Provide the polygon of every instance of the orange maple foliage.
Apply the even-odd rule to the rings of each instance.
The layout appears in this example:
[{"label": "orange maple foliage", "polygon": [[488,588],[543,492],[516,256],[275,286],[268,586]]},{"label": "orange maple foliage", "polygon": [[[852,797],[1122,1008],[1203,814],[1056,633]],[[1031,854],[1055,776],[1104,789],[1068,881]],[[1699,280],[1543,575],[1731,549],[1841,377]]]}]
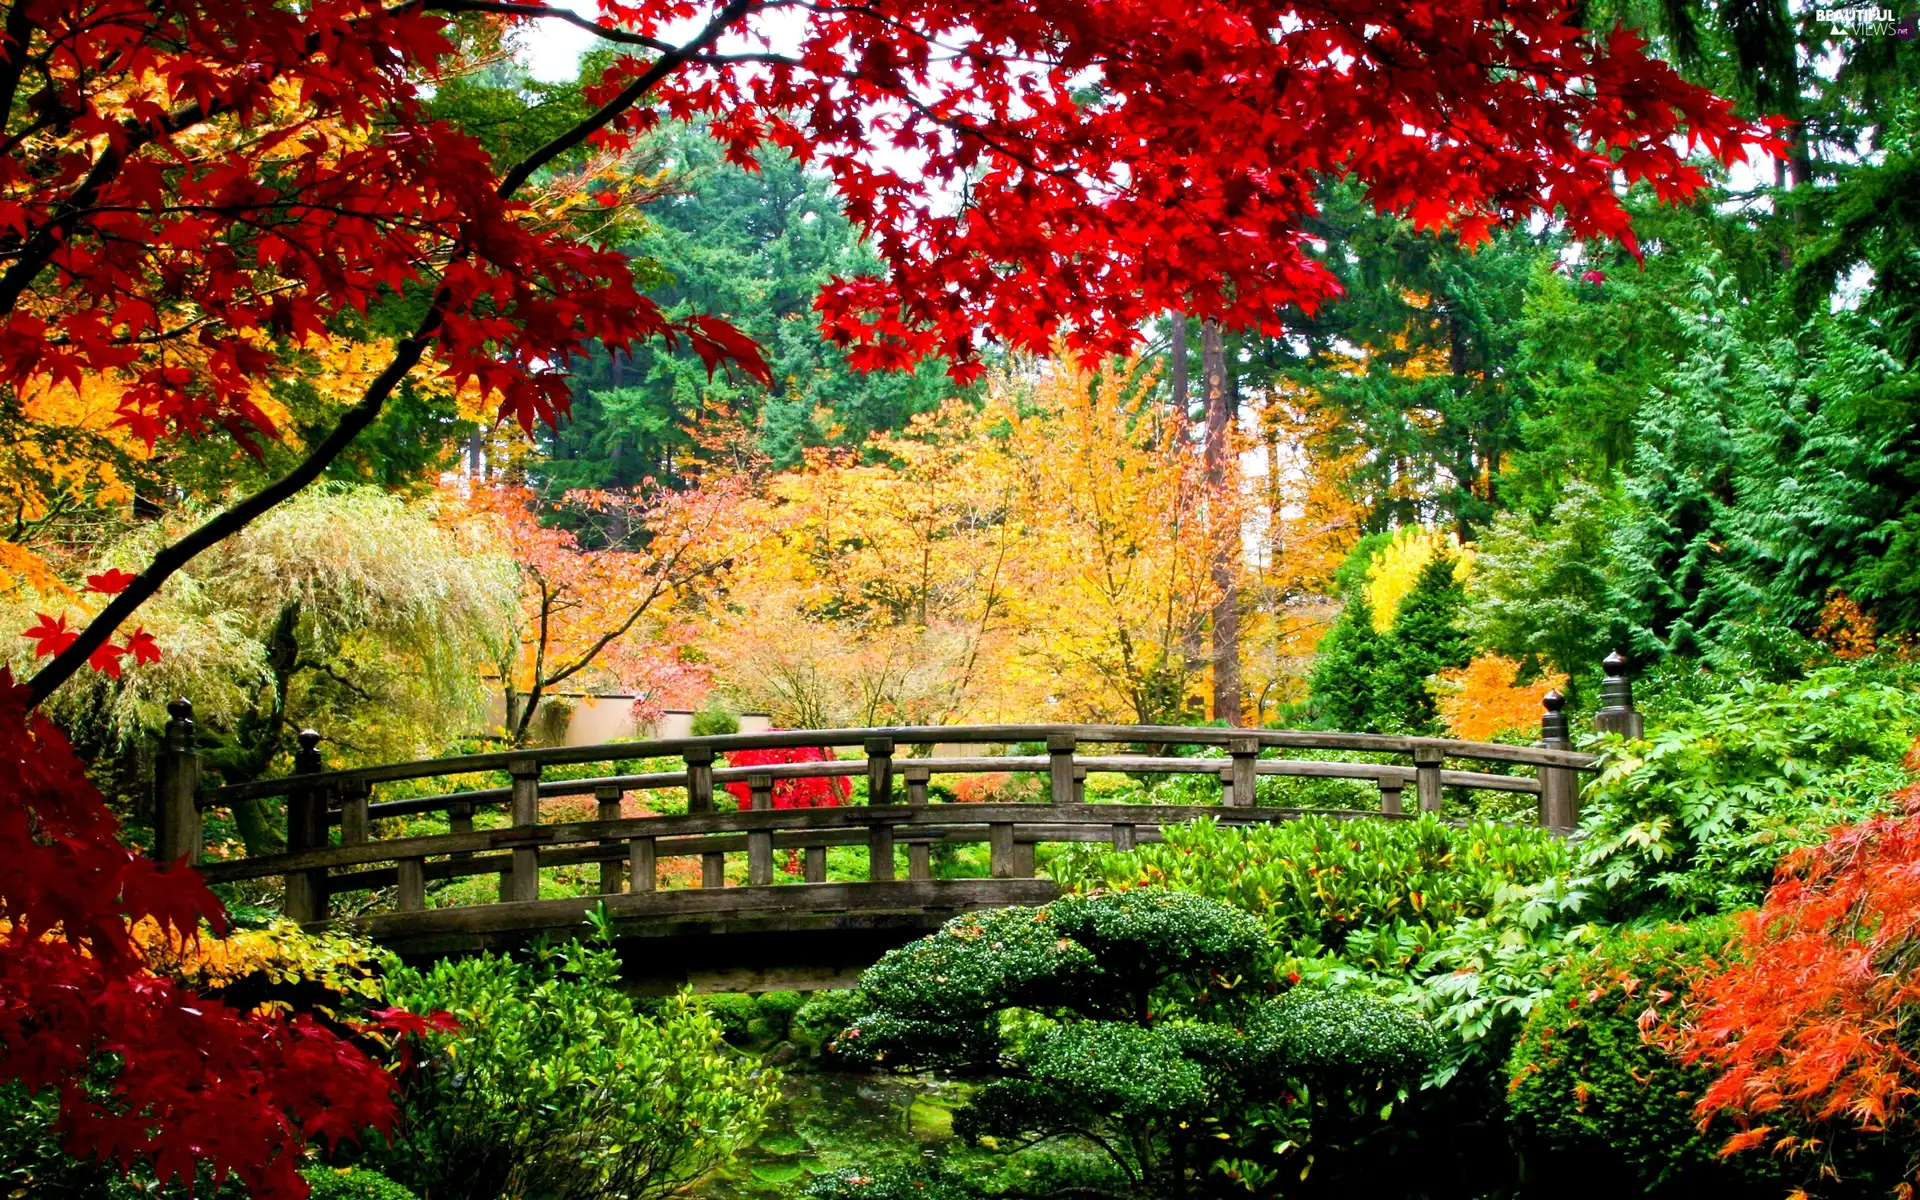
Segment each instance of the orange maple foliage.
[{"label": "orange maple foliage", "polygon": [[1549,690],[1564,690],[1568,678],[1563,674],[1545,674],[1530,684],[1517,684],[1521,663],[1498,655],[1481,655],[1471,660],[1465,667],[1440,671],[1434,688],[1439,712],[1451,735],[1465,740],[1488,741],[1503,733],[1536,731],[1540,725],[1543,698]]},{"label": "orange maple foliage", "polygon": [[1860,658],[1873,653],[1878,647],[1878,629],[1874,617],[1849,596],[1837,589],[1829,593],[1814,637],[1830,646],[1837,657],[1844,659]]},{"label": "orange maple foliage", "polygon": [[[1744,961],[1696,981],[1687,1017],[1653,1029],[1651,1036],[1687,1061],[1719,1071],[1695,1112],[1703,1124],[1720,1113],[1747,1115],[1759,1122],[1726,1142],[1723,1154],[1764,1146],[1779,1154],[1811,1149],[1804,1134],[1783,1133],[1783,1128],[1839,1124],[1867,1134],[1887,1134],[1912,1146],[1920,1135],[1920,1053],[1912,1034],[1920,1015],[1920,789],[1920,782],[1901,791],[1902,813],[1838,830],[1828,842],[1797,852],[1785,860],[1761,910],[1746,917],[1741,940]],[[1920,1177],[1919,1156],[1910,1165],[1905,1194]],[[1919,744],[1906,763],[1920,769]]]},{"label": "orange maple foliage", "polygon": [[613,683],[634,694],[636,716],[652,716],[683,691],[698,668],[679,653],[691,635],[678,608],[691,588],[713,579],[725,568],[725,520],[739,505],[739,487],[731,480],[714,480],[687,492],[656,491],[642,496],[584,492],[568,495],[573,507],[599,516],[615,530],[644,543],[644,549],[587,549],[571,531],[542,524],[530,488],[508,484],[472,488],[461,523],[466,534],[512,556],[522,579],[520,619],[499,670],[507,698],[507,732],[517,743],[527,739],[540,702],[562,684]]}]

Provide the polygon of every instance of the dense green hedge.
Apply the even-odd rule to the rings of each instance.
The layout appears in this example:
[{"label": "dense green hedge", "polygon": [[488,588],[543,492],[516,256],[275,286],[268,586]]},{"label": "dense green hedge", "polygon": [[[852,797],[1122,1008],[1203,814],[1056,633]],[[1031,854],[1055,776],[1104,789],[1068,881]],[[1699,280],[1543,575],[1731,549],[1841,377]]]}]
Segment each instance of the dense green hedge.
[{"label": "dense green hedge", "polygon": [[1509,1106],[1531,1185],[1544,1190],[1602,1191],[1657,1197],[1783,1195],[1787,1173],[1777,1161],[1756,1153],[1721,1159],[1716,1152],[1733,1130],[1718,1124],[1703,1133],[1696,1127],[1692,1107],[1712,1078],[1708,1072],[1680,1065],[1643,1038],[1643,1027],[1676,1011],[1691,972],[1723,959],[1736,930],[1728,919],[1618,933],[1570,963],[1548,1000],[1535,1008],[1509,1059]]}]

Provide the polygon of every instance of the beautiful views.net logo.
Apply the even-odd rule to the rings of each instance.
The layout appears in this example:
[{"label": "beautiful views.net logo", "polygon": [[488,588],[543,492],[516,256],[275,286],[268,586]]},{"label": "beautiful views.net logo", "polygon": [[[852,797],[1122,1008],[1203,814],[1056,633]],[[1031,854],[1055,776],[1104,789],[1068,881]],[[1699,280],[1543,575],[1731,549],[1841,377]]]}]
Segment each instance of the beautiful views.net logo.
[{"label": "beautiful views.net logo", "polygon": [[1913,39],[1920,28],[1920,14],[1910,12],[1903,17],[1897,18],[1891,9],[1871,4],[1857,4],[1843,7],[1822,7],[1814,10],[1818,19],[1858,36],[1891,36],[1904,40]]}]

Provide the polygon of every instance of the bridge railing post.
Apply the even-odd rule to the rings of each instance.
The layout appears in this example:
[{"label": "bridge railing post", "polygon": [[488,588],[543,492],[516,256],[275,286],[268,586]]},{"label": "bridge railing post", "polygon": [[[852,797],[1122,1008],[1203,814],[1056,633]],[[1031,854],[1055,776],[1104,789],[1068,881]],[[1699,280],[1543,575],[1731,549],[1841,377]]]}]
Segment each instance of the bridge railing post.
[{"label": "bridge railing post", "polygon": [[362,845],[370,840],[370,816],[371,786],[362,781],[348,781],[339,787],[340,802],[341,845]]},{"label": "bridge railing post", "polygon": [[[894,742],[882,736],[865,739],[864,748],[867,756],[868,800],[870,808],[886,807],[893,803],[892,787]],[[893,825],[888,821],[876,820],[869,825],[869,880],[875,882],[890,881],[895,878]]]},{"label": "bridge railing post", "polygon": [[1229,741],[1232,781],[1232,804],[1243,807],[1253,807],[1257,802],[1256,780],[1257,776],[1257,762],[1260,749],[1258,740],[1253,738],[1235,738]]},{"label": "bridge railing post", "polygon": [[[595,796],[597,804],[596,817],[603,822],[620,820],[623,791],[617,784],[595,788]],[[602,894],[619,893],[622,889],[622,865],[618,857],[610,856],[602,859],[599,874],[599,889]],[[620,843],[616,840],[601,842],[604,847],[617,848]]]},{"label": "bridge railing post", "polygon": [[539,818],[539,786],[542,766],[537,759],[517,758],[509,761],[507,769],[511,780],[511,819],[515,831],[523,840],[512,846],[510,868],[501,878],[501,898],[502,902],[531,901],[539,899],[539,850],[530,838]]},{"label": "bridge railing post", "polygon": [[1604,677],[1600,692],[1601,706],[1595,715],[1594,726],[1598,732],[1620,734],[1630,739],[1637,739],[1644,736],[1644,720],[1634,707],[1631,680],[1627,673],[1627,659],[1618,651],[1613,651],[1603,661]]},{"label": "bridge railing post", "polygon": [[1444,753],[1440,747],[1428,745],[1415,745],[1412,755],[1416,774],[1415,780],[1420,810],[1424,812],[1439,813],[1443,806],[1442,779],[1442,764],[1444,760]]},{"label": "bridge railing post", "polygon": [[[323,848],[327,843],[328,792],[324,788],[308,787],[289,795],[287,810],[287,850],[293,853]],[[290,873],[285,877],[283,911],[289,919],[303,924],[326,919],[328,905],[327,872],[323,869]],[[325,768],[319,748],[321,735],[314,729],[302,729],[298,735],[293,767],[295,775],[316,774]]]},{"label": "bridge railing post", "polygon": [[200,762],[194,741],[195,733],[192,704],[183,697],[168,704],[170,718],[165,727],[161,750],[155,759],[154,800],[155,836],[153,850],[156,860],[167,864],[184,858],[190,864],[198,862],[202,848],[202,825],[198,805]]},{"label": "bridge railing post", "polygon": [[[1572,768],[1542,766],[1538,773],[1541,784],[1539,820],[1542,827],[1563,832],[1571,831],[1577,823],[1577,776]],[[1540,746],[1547,749],[1572,750],[1568,719],[1564,711],[1565,699],[1558,690],[1549,690],[1542,699],[1543,709]]]},{"label": "bridge railing post", "polygon": [[1073,784],[1074,758],[1077,747],[1077,738],[1071,733],[1049,734],[1046,740],[1049,766],[1049,801],[1055,804],[1071,804],[1075,799]]},{"label": "bridge railing post", "polygon": [[1403,813],[1403,797],[1404,785],[1401,779],[1381,775],[1379,782],[1379,789],[1381,797],[1380,810],[1384,815],[1397,815]]},{"label": "bridge railing post", "polygon": [[[908,807],[924,807],[928,804],[928,786],[931,772],[929,767],[913,765],[910,761],[903,765],[902,773],[905,781]],[[916,837],[908,842],[909,880],[926,880],[931,878],[930,863],[930,844],[924,837]]]},{"label": "bridge railing post", "polygon": [[[716,811],[712,772],[715,755],[711,748],[697,747],[684,751],[683,758],[687,768],[687,805],[689,814],[711,813]],[[707,852],[702,855],[701,888],[720,888],[725,886],[725,856],[723,852]]]},{"label": "bridge railing post", "polygon": [[[766,886],[772,884],[772,833],[770,829],[755,829],[748,832],[749,885]],[[753,773],[748,778],[751,811],[772,811],[773,778],[770,773]]]}]

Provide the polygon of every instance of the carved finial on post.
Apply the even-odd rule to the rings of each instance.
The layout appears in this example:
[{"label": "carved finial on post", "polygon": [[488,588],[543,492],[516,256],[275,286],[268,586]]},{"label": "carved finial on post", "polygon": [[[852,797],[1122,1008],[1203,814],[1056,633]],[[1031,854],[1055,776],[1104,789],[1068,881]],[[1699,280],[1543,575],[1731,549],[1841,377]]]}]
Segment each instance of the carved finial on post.
[{"label": "carved finial on post", "polygon": [[[1564,832],[1572,830],[1577,822],[1577,775],[1572,768],[1542,765],[1538,772],[1541,783],[1539,819],[1543,827]],[[1541,747],[1552,750],[1572,750],[1568,719],[1564,711],[1565,699],[1557,689],[1548,691],[1542,698]]]},{"label": "carved finial on post", "polygon": [[1603,733],[1617,733],[1631,739],[1643,737],[1644,725],[1642,717],[1634,708],[1631,681],[1627,674],[1627,660],[1619,651],[1609,654],[1602,664],[1605,672],[1600,692],[1601,706],[1595,716],[1595,729]]},{"label": "carved finial on post", "polygon": [[1543,712],[1541,723],[1541,744],[1549,748],[1572,749],[1568,719],[1564,711],[1565,699],[1558,690],[1554,689],[1547,692],[1542,698]]},{"label": "carved finial on post", "polygon": [[182,696],[167,705],[170,718],[165,727],[162,748],[155,761],[154,856],[161,862],[174,862],[184,857],[189,863],[197,861],[201,848],[201,825],[198,803],[200,764],[194,745],[194,727],[192,703]]},{"label": "carved finial on post", "polygon": [[294,774],[318,773],[325,768],[318,748],[322,735],[316,730],[307,728],[299,731],[297,738],[298,747],[294,756]]},{"label": "carved finial on post", "polygon": [[179,697],[169,703],[167,708],[170,718],[165,727],[164,736],[166,750],[184,751],[192,749],[194,732],[193,709],[191,702],[186,697]]}]

